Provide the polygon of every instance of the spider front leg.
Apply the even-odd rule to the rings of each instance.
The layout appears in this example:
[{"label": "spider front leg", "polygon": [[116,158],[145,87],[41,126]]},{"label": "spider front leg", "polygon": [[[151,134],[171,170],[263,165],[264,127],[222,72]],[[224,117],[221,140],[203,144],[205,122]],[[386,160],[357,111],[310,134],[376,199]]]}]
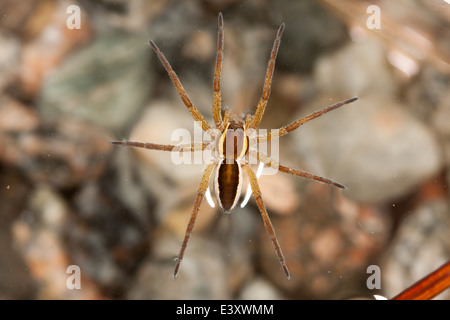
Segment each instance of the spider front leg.
[{"label": "spider front leg", "polygon": [[272,224],[267,212],[266,207],[263,201],[260,189],[258,183],[256,175],[248,164],[243,164],[245,170],[249,179],[253,194],[255,198],[258,207],[264,222],[265,227],[271,239],[278,257],[280,263],[287,279],[290,280],[290,274],[286,264],[285,259],[278,241]]},{"label": "spider front leg", "polygon": [[258,143],[269,141],[275,138],[278,138],[298,128],[302,125],[329,112],[355,101],[359,98],[357,96],[352,98],[338,102],[321,110],[315,112],[298,120],[295,121],[289,125],[280,128],[276,131],[278,135],[274,136],[269,132],[266,134],[258,136]]},{"label": "spider front leg", "polygon": [[110,144],[114,145],[131,147],[135,147],[147,149],[151,150],[172,151],[188,152],[201,151],[205,150],[211,143],[197,143],[177,145],[165,145],[161,144],[147,143],[131,141],[110,141]]},{"label": "spider front leg", "polygon": [[194,228],[195,223],[199,210],[199,208],[203,199],[208,186],[211,175],[217,165],[216,163],[210,163],[206,168],[203,175],[198,192],[194,205],[193,211],[192,213],[186,230],[184,239],[177,259],[173,277],[176,278],[178,273],[179,268],[185,252],[185,250],[191,234]]},{"label": "spider front leg", "polygon": [[262,96],[257,106],[255,113],[249,126],[251,128],[256,128],[259,124],[264,114],[265,109],[270,95],[272,80],[273,75],[275,67],[275,63],[277,55],[281,40],[281,37],[284,30],[284,23],[279,27],[276,38],[274,42],[271,54],[266,73],[263,90]]},{"label": "spider front leg", "polygon": [[191,113],[195,121],[200,121],[202,124],[202,129],[205,131],[212,129],[211,127],[197,108],[193,105],[181,83],[178,77],[163,54],[154,42],[151,39],[149,42],[168,74],[176,88],[183,102]]},{"label": "spider front leg", "polygon": [[222,64],[223,56],[224,34],[223,29],[223,18],[221,13],[219,13],[218,22],[218,35],[217,50],[215,72],[213,86],[214,93],[213,96],[213,116],[216,128],[222,131],[224,130],[224,125],[222,120],[221,107],[221,102],[220,81]]}]

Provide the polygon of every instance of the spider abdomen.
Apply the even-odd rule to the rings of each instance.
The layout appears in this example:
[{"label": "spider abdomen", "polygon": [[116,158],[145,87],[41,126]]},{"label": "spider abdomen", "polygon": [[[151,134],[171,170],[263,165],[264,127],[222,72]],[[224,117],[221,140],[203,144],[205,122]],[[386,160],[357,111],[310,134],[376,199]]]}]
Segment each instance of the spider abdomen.
[{"label": "spider abdomen", "polygon": [[234,207],[238,201],[240,196],[242,184],[242,173],[240,164],[236,160],[231,163],[226,163],[226,161],[222,161],[217,168],[215,179],[215,187],[216,197],[219,204],[222,209],[226,212],[230,212]]}]

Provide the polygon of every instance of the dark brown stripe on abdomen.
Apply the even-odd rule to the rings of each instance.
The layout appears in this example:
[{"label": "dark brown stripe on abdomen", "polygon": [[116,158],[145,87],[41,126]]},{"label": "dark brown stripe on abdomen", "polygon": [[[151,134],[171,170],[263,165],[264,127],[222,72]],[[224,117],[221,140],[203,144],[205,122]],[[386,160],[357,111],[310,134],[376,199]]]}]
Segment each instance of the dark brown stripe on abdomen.
[{"label": "dark brown stripe on abdomen", "polygon": [[235,161],[229,164],[225,163],[220,164],[218,170],[218,184],[219,198],[222,209],[228,212],[233,208],[235,201],[237,201],[236,196],[239,188],[240,178],[240,168],[238,163]]}]

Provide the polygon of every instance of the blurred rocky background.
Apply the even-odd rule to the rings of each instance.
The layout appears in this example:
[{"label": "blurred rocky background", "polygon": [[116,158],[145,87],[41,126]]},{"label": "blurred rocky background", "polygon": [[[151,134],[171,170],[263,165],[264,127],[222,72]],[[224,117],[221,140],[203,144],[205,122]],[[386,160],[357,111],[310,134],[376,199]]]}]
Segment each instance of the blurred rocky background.
[{"label": "blurred rocky background", "polygon": [[[450,208],[449,203],[450,157],[450,4],[443,0],[374,1],[204,0],[185,1],[165,0],[97,1],[1,0],[0,13],[0,299],[337,299],[370,298],[377,293],[391,298],[450,259]],[[193,121],[147,41],[152,38],[170,61],[193,102],[210,122],[218,13],[224,14],[225,46],[222,79],[223,104],[239,113],[253,111],[260,96],[268,57],[279,24],[286,24],[277,61],[272,93],[261,128],[276,128],[340,100],[359,95],[359,100],[309,123],[280,140],[280,161],[284,164],[333,179],[349,187],[345,191],[282,173],[260,177],[261,190],[292,275],[290,282],[285,279],[254,201],[228,215],[203,204],[176,281],[171,276],[201,177],[203,165],[174,165],[170,153],[110,146],[109,141],[124,139],[158,143],[179,143],[170,139],[174,129],[183,128],[193,131]],[[369,265],[380,266],[381,288],[371,290],[367,285]],[[79,266],[81,289],[70,289],[73,273],[68,266]],[[68,28],[79,8],[80,29]],[[448,290],[437,298],[450,299]]]}]

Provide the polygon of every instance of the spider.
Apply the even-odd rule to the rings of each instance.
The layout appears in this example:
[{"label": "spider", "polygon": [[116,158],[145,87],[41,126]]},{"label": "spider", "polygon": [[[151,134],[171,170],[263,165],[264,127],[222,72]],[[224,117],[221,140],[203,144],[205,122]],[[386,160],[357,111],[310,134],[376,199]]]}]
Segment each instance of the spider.
[{"label": "spider", "polygon": [[149,143],[126,141],[110,141],[114,145],[136,147],[154,150],[190,152],[204,150],[212,146],[216,152],[211,162],[206,165],[203,174],[179,254],[176,261],[173,277],[176,278],[190,237],[193,231],[200,205],[209,188],[210,178],[214,175],[214,189],[216,198],[222,210],[226,212],[232,211],[239,199],[243,178],[243,171],[247,175],[252,192],[266,228],[274,247],[281,266],[287,279],[290,279],[290,274],[272,224],[266,209],[258,183],[258,178],[251,166],[248,156],[267,166],[289,174],[311,179],[345,189],[346,187],[329,179],[284,166],[264,153],[251,147],[252,142],[261,143],[276,139],[296,129],[305,123],[342,106],[355,101],[356,97],[334,104],[311,114],[277,130],[277,134],[268,133],[258,134],[256,130],[263,116],[270,94],[276,58],[284,28],[284,22],[279,28],[273,46],[268,64],[261,98],[253,115],[238,116],[227,110],[222,110],[222,100],[220,86],[224,41],[223,18],[220,12],[218,18],[218,35],[215,71],[213,82],[213,98],[212,107],[215,128],[210,125],[191,101],[176,74],[156,44],[150,40],[150,44],[169,76],[184,103],[196,121],[201,124],[202,130],[211,134],[213,138],[213,143],[196,143],[177,145],[165,145]]}]

